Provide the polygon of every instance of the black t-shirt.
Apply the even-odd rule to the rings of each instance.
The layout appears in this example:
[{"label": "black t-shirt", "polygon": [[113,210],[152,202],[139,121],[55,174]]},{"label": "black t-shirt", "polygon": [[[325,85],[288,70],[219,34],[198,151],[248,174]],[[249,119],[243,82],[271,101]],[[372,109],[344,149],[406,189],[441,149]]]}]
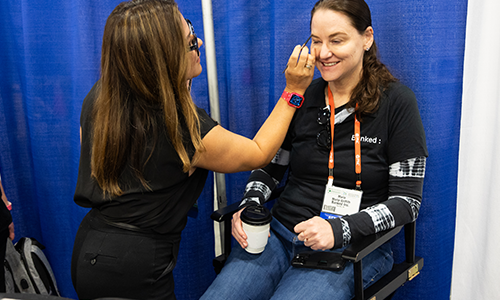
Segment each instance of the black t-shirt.
[{"label": "black t-shirt", "polygon": [[[92,109],[96,96],[96,86],[94,86],[84,100],[81,117],[82,142],[78,180],[74,200],[79,206],[97,208],[109,221],[126,223],[161,234],[179,234],[186,225],[188,212],[199,196],[204,186],[208,174],[207,170],[199,168],[190,176],[182,171],[182,162],[170,142],[165,130],[160,134],[151,157],[145,166],[143,174],[152,191],[146,190],[135,177],[130,166],[126,166],[119,180],[124,195],[108,200],[103,198],[102,190],[95,180],[91,179],[90,161],[91,155]],[[217,123],[202,109],[196,108],[200,121],[200,131],[202,139]],[[192,156],[194,149],[192,142],[186,144],[188,153]],[[148,149],[154,145],[147,145]]]},{"label": "black t-shirt", "polygon": [[[413,170],[425,171],[425,158],[428,154],[425,139],[425,135],[414,93],[401,83],[395,82],[390,84],[381,97],[379,109],[375,113],[363,117],[360,128],[361,146],[361,177],[363,194],[360,210],[384,202],[391,214],[395,224],[407,223],[418,214],[418,208],[414,209],[412,205],[420,206],[423,177],[423,173],[400,179],[390,175],[390,166],[415,159],[420,165]],[[245,198],[257,197],[261,202],[268,197],[276,182],[280,181],[288,167],[288,177],[285,188],[271,210],[273,215],[292,232],[295,225],[320,214],[329,173],[328,166],[330,147],[318,145],[318,134],[328,134],[329,121],[324,126],[318,123],[318,112],[326,107],[325,98],[325,90],[328,84],[321,77],[312,82],[304,94],[305,100],[303,105],[295,114],[282,147],[273,161],[261,171],[253,172],[249,178]],[[334,185],[343,188],[354,189],[356,185],[354,135],[354,112],[344,106],[336,109],[335,114],[334,139]],[[329,220],[335,232],[335,247],[341,247],[348,239],[343,234],[352,235],[353,240],[375,232],[377,226],[367,213],[360,213]],[[392,195],[398,199],[387,201]],[[348,224],[351,229],[343,230]]]},{"label": "black t-shirt", "polygon": [[[5,205],[5,204],[1,199],[0,202],[0,231],[2,231],[8,228],[8,227],[12,221],[12,218],[10,212]],[[2,192],[0,189],[0,198],[3,196]]]}]

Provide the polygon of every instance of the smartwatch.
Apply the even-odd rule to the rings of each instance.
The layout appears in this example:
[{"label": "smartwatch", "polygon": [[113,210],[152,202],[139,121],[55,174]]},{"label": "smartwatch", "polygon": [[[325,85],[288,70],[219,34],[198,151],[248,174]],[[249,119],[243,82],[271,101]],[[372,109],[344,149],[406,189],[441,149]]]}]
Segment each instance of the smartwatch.
[{"label": "smartwatch", "polygon": [[291,93],[284,91],[280,98],[282,98],[291,106],[296,108],[300,108],[304,100],[304,97],[301,95],[297,93]]}]

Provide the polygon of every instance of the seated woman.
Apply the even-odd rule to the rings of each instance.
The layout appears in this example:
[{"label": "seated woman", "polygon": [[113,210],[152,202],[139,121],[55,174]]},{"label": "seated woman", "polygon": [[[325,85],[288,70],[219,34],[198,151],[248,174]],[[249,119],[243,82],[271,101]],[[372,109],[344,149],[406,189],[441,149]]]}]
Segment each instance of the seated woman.
[{"label": "seated woman", "polygon": [[[311,52],[316,55],[316,65],[322,76],[312,82],[305,92],[305,104],[293,118],[284,142],[273,161],[267,166],[252,172],[245,190],[244,202],[265,202],[288,170],[288,177],[283,192],[272,208],[271,234],[265,249],[261,254],[250,254],[243,249],[247,246],[246,235],[242,228],[239,212],[234,215],[232,234],[240,245],[234,247],[223,269],[201,299],[352,299],[354,292],[353,265],[349,262],[341,272],[291,267],[295,236],[313,250],[338,251],[365,236],[411,222],[417,218],[420,206],[427,153],[425,135],[414,94],[409,88],[398,82],[378,59],[369,6],[362,0],[323,0],[317,2],[311,12]],[[385,244],[362,260],[365,287],[370,285],[391,270],[393,263],[392,251],[389,244]]]},{"label": "seated woman", "polygon": [[[92,208],[82,221],[75,239],[72,261],[72,281],[80,300],[113,297],[135,299],[175,299],[172,271],[176,263],[182,231],[186,224],[188,212],[202,192],[209,170],[220,172],[237,172],[262,167],[269,163],[282,143],[297,105],[288,103],[285,96],[278,101],[275,108],[253,140],[227,131],[210,118],[206,112],[195,105],[189,93],[190,80],[201,73],[199,46],[203,43],[196,36],[191,23],[183,18],[174,1],[164,0],[136,0],[119,4],[108,18],[104,31],[102,50],[101,78],[84,100],[81,117],[81,152],[78,178],[74,199],[78,205]],[[290,57],[285,91],[302,95],[312,80],[315,60],[305,48],[301,53],[298,45]]]}]

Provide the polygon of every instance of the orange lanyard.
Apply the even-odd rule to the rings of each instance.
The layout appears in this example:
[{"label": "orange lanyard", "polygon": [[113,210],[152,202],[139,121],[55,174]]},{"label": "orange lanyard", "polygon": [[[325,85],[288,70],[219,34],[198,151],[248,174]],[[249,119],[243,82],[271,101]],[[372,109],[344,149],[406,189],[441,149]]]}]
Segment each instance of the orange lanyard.
[{"label": "orange lanyard", "polygon": [[[360,123],[355,114],[354,119],[355,157],[355,171],[357,176],[356,183],[356,189],[361,191],[361,156],[360,133]],[[333,145],[334,137],[335,112],[335,108],[334,104],[333,95],[329,86],[328,87],[328,97],[330,109],[331,141],[331,148],[329,156],[329,165],[328,163],[329,171],[329,175],[328,179],[329,183],[333,184],[334,153],[334,149]]]}]

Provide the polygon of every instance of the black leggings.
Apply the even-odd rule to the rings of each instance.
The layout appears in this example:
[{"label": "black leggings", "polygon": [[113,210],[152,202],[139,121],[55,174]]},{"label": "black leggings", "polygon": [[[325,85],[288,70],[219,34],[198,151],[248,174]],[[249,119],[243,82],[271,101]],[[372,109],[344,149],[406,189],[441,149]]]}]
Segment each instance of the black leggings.
[{"label": "black leggings", "polygon": [[91,299],[107,297],[114,297],[132,299],[175,299],[174,288],[174,283],[172,271],[175,265],[179,247],[180,237],[175,239],[167,239],[163,236],[136,232],[111,226],[102,221],[95,210],[91,210],[82,221],[77,233],[73,250],[71,272],[74,287],[80,299]]}]

